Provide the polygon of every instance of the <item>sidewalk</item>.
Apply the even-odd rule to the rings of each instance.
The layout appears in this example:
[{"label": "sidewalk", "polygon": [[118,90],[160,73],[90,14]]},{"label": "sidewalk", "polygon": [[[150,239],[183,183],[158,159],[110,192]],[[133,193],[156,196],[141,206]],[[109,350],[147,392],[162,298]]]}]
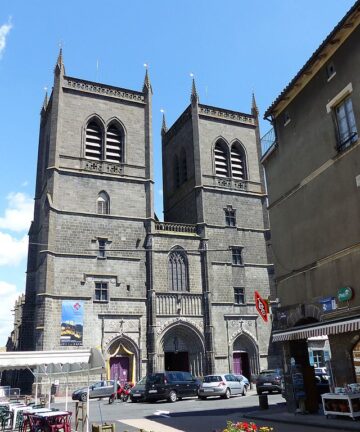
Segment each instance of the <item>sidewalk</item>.
[{"label": "sidewalk", "polygon": [[250,420],[262,420],[277,423],[283,423],[310,426],[327,429],[336,429],[344,431],[355,431],[359,432],[360,428],[360,418],[353,420],[349,417],[335,417],[333,416],[328,418],[319,411],[319,414],[299,414],[289,413],[286,409],[285,403],[274,406],[270,406],[268,410],[254,411],[245,413],[243,417]]}]

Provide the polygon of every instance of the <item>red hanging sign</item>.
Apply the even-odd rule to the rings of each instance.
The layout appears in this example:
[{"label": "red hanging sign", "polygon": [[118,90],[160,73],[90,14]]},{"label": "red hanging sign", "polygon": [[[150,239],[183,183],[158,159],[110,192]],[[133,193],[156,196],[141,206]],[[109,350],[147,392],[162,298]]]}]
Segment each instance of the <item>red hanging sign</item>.
[{"label": "red hanging sign", "polygon": [[263,299],[257,291],[255,291],[255,305],[257,310],[259,314],[265,322],[268,322],[268,315],[267,317],[268,311],[268,306],[267,302]]}]

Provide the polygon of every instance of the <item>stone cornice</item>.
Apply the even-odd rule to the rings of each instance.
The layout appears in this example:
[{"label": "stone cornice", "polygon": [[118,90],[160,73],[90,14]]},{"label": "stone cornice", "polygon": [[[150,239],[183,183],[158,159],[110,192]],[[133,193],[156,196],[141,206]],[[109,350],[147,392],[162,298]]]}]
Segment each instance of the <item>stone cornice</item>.
[{"label": "stone cornice", "polygon": [[199,104],[199,116],[215,118],[218,120],[222,120],[245,124],[251,126],[256,127],[256,121],[253,115],[221,108],[205,105]]},{"label": "stone cornice", "polygon": [[63,88],[82,92],[100,95],[100,96],[114,98],[128,101],[140,104],[145,105],[145,97],[143,93],[136,91],[103,84],[89,81],[67,76],[64,76],[63,81]]}]

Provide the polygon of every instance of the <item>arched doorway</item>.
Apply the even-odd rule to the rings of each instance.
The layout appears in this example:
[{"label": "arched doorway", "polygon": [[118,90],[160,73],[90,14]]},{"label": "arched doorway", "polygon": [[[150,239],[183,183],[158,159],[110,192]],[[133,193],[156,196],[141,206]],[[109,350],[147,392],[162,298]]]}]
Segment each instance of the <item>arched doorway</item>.
[{"label": "arched doorway", "polygon": [[136,382],[138,375],[137,367],[138,359],[138,349],[133,341],[123,336],[123,337],[115,339],[110,345],[108,349],[107,366],[107,375],[108,379],[119,380],[122,384],[129,381]]},{"label": "arched doorway", "polygon": [[195,376],[200,376],[203,374],[204,346],[202,335],[191,326],[183,323],[179,323],[172,326],[166,330],[163,336],[160,340],[160,346],[158,360],[158,370],[170,370],[189,371]]},{"label": "arched doorway", "polygon": [[256,342],[250,336],[243,333],[236,338],[233,344],[232,371],[235,374],[241,374],[245,376],[249,379],[251,378],[251,375],[259,373],[259,361],[258,348]]}]

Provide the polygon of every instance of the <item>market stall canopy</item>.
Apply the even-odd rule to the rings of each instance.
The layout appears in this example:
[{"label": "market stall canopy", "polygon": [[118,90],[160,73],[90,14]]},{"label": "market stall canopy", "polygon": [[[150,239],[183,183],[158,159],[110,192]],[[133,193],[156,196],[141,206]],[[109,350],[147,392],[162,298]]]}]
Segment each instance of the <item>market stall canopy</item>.
[{"label": "market stall canopy", "polygon": [[360,317],[354,318],[354,317],[350,319],[334,320],[326,322],[320,322],[313,324],[295,327],[291,329],[282,331],[274,331],[272,337],[272,342],[280,342],[292,340],[298,340],[310,338],[318,336],[323,336],[348,332],[360,330]]},{"label": "market stall canopy", "polygon": [[52,374],[56,374],[71,373],[84,371],[99,371],[105,368],[105,362],[101,353],[98,349],[94,348],[87,350],[67,350],[45,351],[16,351],[0,353],[0,371],[9,370],[36,369],[37,373]]}]

